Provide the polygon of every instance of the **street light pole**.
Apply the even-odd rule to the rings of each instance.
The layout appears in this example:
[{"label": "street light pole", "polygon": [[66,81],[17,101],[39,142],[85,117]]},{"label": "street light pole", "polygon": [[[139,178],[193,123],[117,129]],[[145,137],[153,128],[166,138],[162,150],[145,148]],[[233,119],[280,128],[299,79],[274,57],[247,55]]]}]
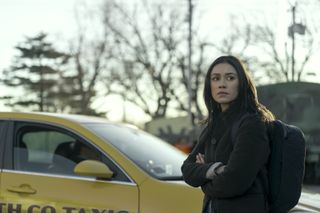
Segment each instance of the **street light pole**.
[{"label": "street light pole", "polygon": [[187,80],[188,94],[188,115],[189,121],[191,125],[191,132],[190,139],[193,140],[194,123],[193,119],[192,110],[192,96],[193,98],[192,89],[192,23],[193,9],[192,0],[188,0],[188,76]]},{"label": "street light pole", "polygon": [[[296,13],[297,3],[291,8],[292,18],[292,24],[293,25],[289,26],[288,33],[289,37],[292,39],[292,43],[291,62],[291,76],[292,74],[291,80],[294,81],[295,81],[295,76],[296,72],[295,67],[295,46],[296,44],[295,37],[296,39],[295,34],[297,33],[301,35],[304,35],[306,30],[306,26],[301,23],[296,23]],[[299,81],[300,79],[300,73],[299,73],[296,80]]]},{"label": "street light pole", "polygon": [[292,34],[292,48],[291,63],[292,61],[291,69],[292,77],[292,81],[294,81],[295,69],[295,32],[294,27],[296,23],[295,22],[296,5],[292,6],[292,22],[293,20],[292,27],[293,25]]}]

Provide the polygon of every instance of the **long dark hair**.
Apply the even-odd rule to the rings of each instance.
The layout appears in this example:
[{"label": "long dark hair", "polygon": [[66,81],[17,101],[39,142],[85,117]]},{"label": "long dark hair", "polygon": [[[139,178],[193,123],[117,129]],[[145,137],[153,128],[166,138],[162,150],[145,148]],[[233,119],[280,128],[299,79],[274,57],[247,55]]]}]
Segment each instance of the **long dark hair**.
[{"label": "long dark hair", "polygon": [[238,96],[231,106],[236,104],[241,113],[249,112],[250,113],[258,113],[264,121],[269,121],[274,120],[274,115],[263,105],[258,101],[257,91],[252,78],[249,73],[245,68],[241,61],[237,58],[233,56],[221,56],[214,61],[209,67],[205,79],[204,91],[203,95],[205,103],[208,113],[208,118],[203,122],[208,124],[210,122],[221,113],[220,105],[213,99],[211,92],[211,72],[214,67],[219,64],[224,63],[231,65],[236,71],[238,75],[239,81],[239,89]]}]

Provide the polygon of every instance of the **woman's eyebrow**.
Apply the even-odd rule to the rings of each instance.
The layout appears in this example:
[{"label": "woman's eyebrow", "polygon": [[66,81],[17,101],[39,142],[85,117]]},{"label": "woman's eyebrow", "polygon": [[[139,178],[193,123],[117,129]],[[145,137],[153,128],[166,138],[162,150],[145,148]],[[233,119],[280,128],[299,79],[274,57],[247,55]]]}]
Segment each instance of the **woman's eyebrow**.
[{"label": "woman's eyebrow", "polygon": [[217,77],[219,77],[220,79],[221,74],[219,73],[212,73],[210,76],[210,78]]},{"label": "woman's eyebrow", "polygon": [[[237,75],[237,73],[231,72],[227,73],[222,74],[224,75]],[[223,75],[220,73],[211,73],[211,76],[219,75]]]},{"label": "woman's eyebrow", "polygon": [[237,75],[237,73],[231,72],[229,73],[224,74],[226,75]]}]

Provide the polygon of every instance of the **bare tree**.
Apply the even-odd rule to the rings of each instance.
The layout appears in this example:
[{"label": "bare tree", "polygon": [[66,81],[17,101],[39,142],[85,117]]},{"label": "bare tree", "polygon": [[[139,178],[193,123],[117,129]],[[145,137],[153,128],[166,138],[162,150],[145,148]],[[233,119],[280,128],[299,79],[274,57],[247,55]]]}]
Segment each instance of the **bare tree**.
[{"label": "bare tree", "polygon": [[221,34],[222,37],[220,41],[211,44],[219,53],[229,55],[227,54],[233,55],[237,55],[243,57],[245,57],[245,53],[252,43],[253,41],[252,35],[253,37],[252,30],[252,26],[245,18],[240,16],[230,15],[229,21],[230,20],[229,24],[226,24],[226,34]]},{"label": "bare tree", "polygon": [[107,1],[104,7],[104,22],[106,31],[112,34],[114,39],[114,50],[113,54],[117,68],[112,70],[113,82],[112,92],[120,95],[141,108],[147,114],[153,118],[164,117],[167,113],[170,102],[173,98],[172,90],[174,90],[173,79],[177,77],[180,73],[175,72],[178,59],[177,55],[180,47],[183,43],[183,33],[184,21],[176,9],[169,9],[160,4],[152,7],[146,1],[143,8],[134,7],[133,11],[125,9],[125,7],[116,2]]},{"label": "bare tree", "polygon": [[[293,23],[289,27],[289,36],[287,40],[282,43],[277,40],[277,36],[274,28],[266,24],[262,25],[256,26],[255,31],[255,36],[256,44],[260,47],[263,52],[263,55],[266,55],[265,59],[260,58],[258,63],[262,69],[269,78],[269,79],[273,79],[277,82],[278,81],[301,81],[301,77],[305,70],[306,65],[315,52],[314,35],[308,28],[305,24],[295,22],[295,14],[293,14]],[[291,13],[296,13],[294,8]],[[299,55],[294,54],[298,51]],[[295,8],[295,6],[291,7]]]},{"label": "bare tree", "polygon": [[[194,116],[194,119],[198,120],[202,120],[204,115],[203,114],[203,108],[201,107],[202,97],[202,91],[201,89],[203,85],[205,74],[207,70],[206,63],[208,59],[206,53],[207,49],[212,49],[212,46],[208,42],[202,41],[197,40],[193,46],[193,53],[191,71],[192,76],[191,89],[192,97],[191,95],[192,105],[192,112]],[[188,95],[186,91],[188,91],[188,60],[187,62],[188,56],[184,53],[180,53],[178,60],[178,66],[177,70],[181,73],[180,77],[176,79],[175,86],[171,91],[171,93],[178,105],[177,109],[181,111],[188,111],[187,101]],[[178,91],[178,85],[184,85]]]},{"label": "bare tree", "polygon": [[[72,59],[71,71],[64,76],[64,86],[69,88],[65,88],[66,94],[72,94],[68,101],[72,112],[83,114],[93,114],[95,115],[100,114],[90,107],[92,103],[98,95],[104,95],[109,94],[108,86],[103,88],[107,90],[101,94],[97,94],[97,86],[102,83],[100,78],[107,69],[107,65],[111,57],[112,53],[109,48],[108,37],[106,34],[94,31],[95,20],[94,11],[90,10],[86,2],[83,2],[76,11],[76,17],[78,28],[77,38],[70,42]],[[71,84],[73,88],[70,88]]]},{"label": "bare tree", "polygon": [[[174,8],[169,8],[165,5],[160,4],[152,7],[145,1],[142,0],[144,7],[134,7],[132,11],[125,9],[127,5],[122,5],[114,1],[106,1],[104,8],[104,22],[106,31],[114,36],[114,49],[115,62],[118,66],[113,70],[112,75],[113,87],[112,92],[120,95],[126,100],[135,104],[141,108],[147,114],[153,118],[162,117],[167,115],[167,111],[173,109],[177,112],[188,112],[188,77],[187,28],[187,24],[185,20],[186,11]],[[232,22],[231,27],[236,30],[231,32],[227,38],[223,37],[220,43],[209,42],[209,39],[201,38],[197,30],[192,30],[193,38],[193,45],[191,73],[192,73],[191,91],[192,107],[191,111],[196,119],[203,119],[202,94],[201,89],[203,85],[205,73],[208,65],[207,60],[211,60],[206,56],[212,55],[212,51],[218,52],[224,54],[234,54],[244,56],[243,52],[247,49],[251,40],[251,27],[247,24],[242,29],[238,23]],[[248,57],[245,61],[249,61]]]},{"label": "bare tree", "polygon": [[243,62],[248,70],[252,73],[253,77],[259,82],[259,77],[256,73],[255,65],[259,59],[253,53],[251,48],[254,44],[254,31],[252,23],[244,17],[239,16],[231,15],[229,19],[230,21],[227,27],[228,31],[224,34],[220,41],[211,44],[215,49],[219,53],[225,55],[233,55],[239,57]]}]

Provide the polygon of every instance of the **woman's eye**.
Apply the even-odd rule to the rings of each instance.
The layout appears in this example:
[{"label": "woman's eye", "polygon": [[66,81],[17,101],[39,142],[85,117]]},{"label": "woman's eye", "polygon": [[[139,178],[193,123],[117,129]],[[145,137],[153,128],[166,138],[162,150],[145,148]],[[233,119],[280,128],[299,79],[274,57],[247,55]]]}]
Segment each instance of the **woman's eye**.
[{"label": "woman's eye", "polygon": [[228,75],[227,80],[232,80],[236,78],[233,76],[229,76]]},{"label": "woman's eye", "polygon": [[217,81],[218,79],[218,77],[211,77],[212,82],[213,81]]}]

